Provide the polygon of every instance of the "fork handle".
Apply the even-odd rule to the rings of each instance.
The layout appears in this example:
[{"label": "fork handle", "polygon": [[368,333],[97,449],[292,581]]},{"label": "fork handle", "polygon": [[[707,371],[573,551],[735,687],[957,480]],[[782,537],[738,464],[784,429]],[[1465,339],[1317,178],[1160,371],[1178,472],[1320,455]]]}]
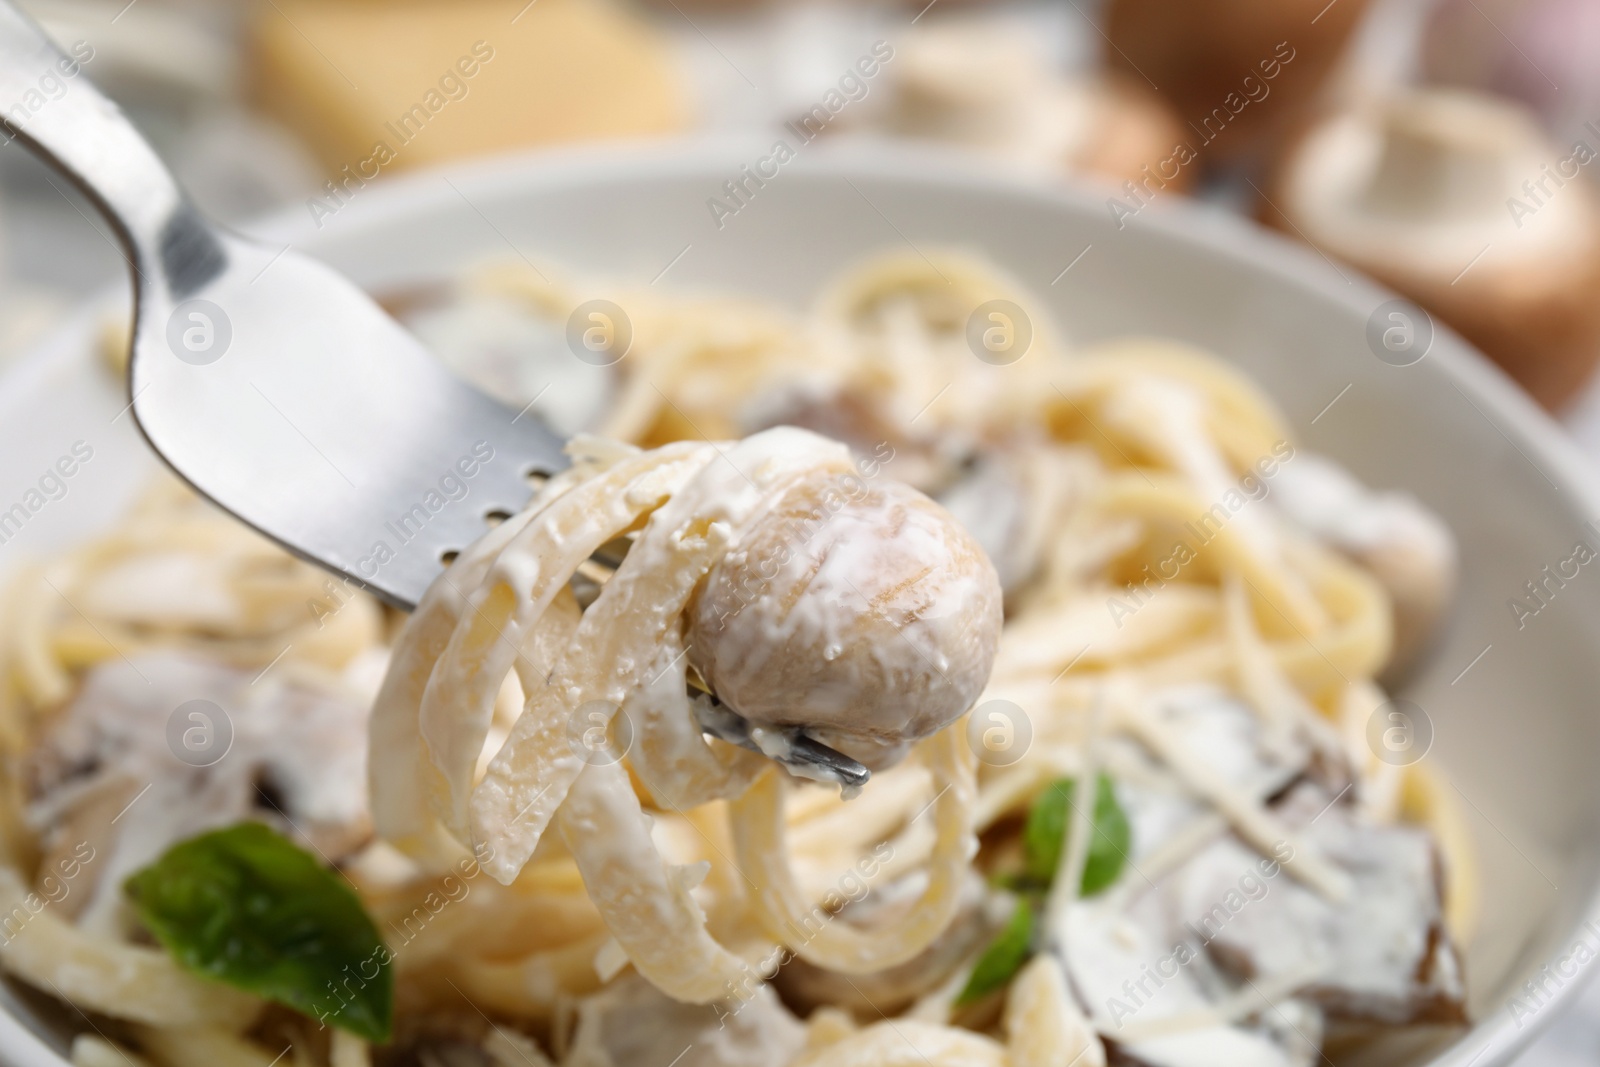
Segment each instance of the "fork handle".
[{"label": "fork handle", "polygon": [[29,16],[8,0],[0,0],[0,127],[83,189],[117,230],[126,251],[137,287],[162,285],[178,300],[214,276],[226,262],[221,244],[154,151],[115,103],[106,98],[83,74],[81,60],[62,51]]}]

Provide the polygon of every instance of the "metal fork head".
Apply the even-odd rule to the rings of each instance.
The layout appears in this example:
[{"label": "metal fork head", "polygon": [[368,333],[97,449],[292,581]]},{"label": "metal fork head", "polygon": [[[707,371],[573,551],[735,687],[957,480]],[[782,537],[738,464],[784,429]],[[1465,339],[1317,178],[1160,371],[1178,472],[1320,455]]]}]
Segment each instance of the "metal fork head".
[{"label": "metal fork head", "polygon": [[202,493],[273,539],[397,605],[411,607],[441,569],[441,555],[465,547],[484,530],[486,515],[519,509],[530,495],[525,473],[564,467],[558,439],[538,422],[507,409],[452,376],[361,291],[329,269],[285,249],[270,249],[217,231],[203,219],[143,137],[29,18],[6,0],[0,0],[0,99],[21,100],[46,76],[67,79],[64,92],[40,109],[0,112],[0,126],[83,188],[117,230],[134,278],[136,317],[129,369],[133,414],[155,451]]},{"label": "metal fork head", "polygon": [[412,607],[449,557],[480,536],[494,518],[520,510],[530,496],[529,474],[552,472],[566,466],[560,440],[533,416],[509,409],[457,378],[365,294],[334,271],[289,249],[274,249],[208,231],[168,265],[167,278],[186,277],[188,287],[144,287],[129,368],[134,415],[150,443],[176,471],[203,493],[274,540],[401,607]]}]

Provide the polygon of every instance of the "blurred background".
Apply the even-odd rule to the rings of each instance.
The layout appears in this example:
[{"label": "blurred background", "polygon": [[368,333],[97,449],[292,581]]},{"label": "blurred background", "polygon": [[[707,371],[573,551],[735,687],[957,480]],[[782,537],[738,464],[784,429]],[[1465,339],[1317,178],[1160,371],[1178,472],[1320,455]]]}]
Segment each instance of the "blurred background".
[{"label": "blurred background", "polygon": [[[1600,0],[916,0],[843,3],[732,0],[31,0],[25,4],[145,129],[206,210],[233,224],[296,207],[321,226],[367,184],[413,168],[531,146],[700,134],[902,138],[951,144],[1002,170],[1100,186],[1111,218],[1123,223],[1153,204],[1185,197],[1257,218],[1333,261],[1375,275],[1474,341],[1599,454],[1600,398],[1585,390],[1600,349],[1600,209],[1594,180],[1600,148]],[[0,153],[0,360],[25,349],[79,298],[112,282],[122,269],[104,229],[60,181],[17,149]],[[66,88],[64,80],[19,106],[36,108]]]},{"label": "blurred background", "polygon": [[[871,137],[943,143],[1000,171],[1090,187],[1116,222],[1189,198],[1208,210],[1252,216],[1339,266],[1375,276],[1475,342],[1600,457],[1600,197],[1600,0],[766,0],[26,0],[25,5],[80,65],[14,106],[37,111],[76,77],[90,77],[126,108],[210,215],[243,229],[274,212],[303,213],[306,226],[322,225],[370,184],[416,168],[523,148],[611,140],[721,134],[771,141]],[[17,146],[0,145],[0,366],[29,350],[85,298],[123,285],[124,266],[105,225],[70,187]],[[1596,990],[1522,1061],[1555,1065],[1600,1063],[1600,990]]]}]

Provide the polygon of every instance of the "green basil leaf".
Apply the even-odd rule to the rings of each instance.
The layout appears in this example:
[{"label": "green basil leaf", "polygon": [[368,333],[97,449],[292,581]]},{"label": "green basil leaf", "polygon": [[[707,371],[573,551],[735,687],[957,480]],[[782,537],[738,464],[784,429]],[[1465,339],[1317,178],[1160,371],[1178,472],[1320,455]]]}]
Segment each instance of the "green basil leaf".
[{"label": "green basil leaf", "polygon": [[393,1011],[392,957],[359,899],[338,874],[323,867],[317,859],[261,823],[246,822],[178,843],[151,865],[131,875],[123,885],[142,922],[181,965],[203,977],[230,984],[377,1043],[385,1043],[391,1034]]},{"label": "green basil leaf", "polygon": [[[1072,818],[1072,800],[1075,788],[1075,779],[1063,777],[1045,788],[1033,802],[1024,829],[1025,876],[1036,884],[1048,888],[1058,867]],[[1126,815],[1117,800],[1110,779],[1103,774],[1098,777],[1093,818],[1094,834],[1088,850],[1080,890],[1082,896],[1090,896],[1115,883],[1131,848],[1131,829]]]},{"label": "green basil leaf", "polygon": [[1025,899],[1019,901],[1005,927],[979,957],[969,978],[955,1002],[958,1007],[974,1002],[1005,986],[1032,955],[1032,943],[1034,919],[1032,905]]}]

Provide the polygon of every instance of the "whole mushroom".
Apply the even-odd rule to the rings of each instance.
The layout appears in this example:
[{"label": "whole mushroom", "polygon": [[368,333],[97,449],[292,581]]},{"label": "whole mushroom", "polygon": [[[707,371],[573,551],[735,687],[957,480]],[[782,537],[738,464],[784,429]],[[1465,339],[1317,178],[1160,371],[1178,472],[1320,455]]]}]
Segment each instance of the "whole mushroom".
[{"label": "whole mushroom", "polygon": [[867,482],[852,473],[826,471],[794,484],[744,532],[709,573],[690,608],[689,659],[721,701],[756,727],[751,736],[779,743],[777,733],[794,727],[874,770],[899,760],[912,744],[966,713],[988,682],[1001,628],[1001,590],[995,568],[976,541],[937,503],[901,482]]},{"label": "whole mushroom", "polygon": [[1334,113],[1311,127],[1283,160],[1264,213],[1267,220],[1390,285],[1471,340],[1548,408],[1559,408],[1587,380],[1600,354],[1600,198],[1580,170],[1596,154],[1593,145],[1562,150],[1548,140],[1527,110],[1497,98],[1454,90],[1418,90]]},{"label": "whole mushroom", "polygon": [[[1166,103],[1141,80],[1118,73],[1075,78],[1052,71],[1032,40],[992,21],[962,17],[924,24],[906,38],[885,74],[889,81],[886,104],[879,113],[879,123],[897,135],[941,141],[973,149],[1014,165],[1046,173],[1096,176],[1115,182],[1146,180],[1146,168],[1157,168],[1171,157],[1186,131]],[[1191,172],[1182,169],[1162,182],[1180,192],[1191,184]]]}]

